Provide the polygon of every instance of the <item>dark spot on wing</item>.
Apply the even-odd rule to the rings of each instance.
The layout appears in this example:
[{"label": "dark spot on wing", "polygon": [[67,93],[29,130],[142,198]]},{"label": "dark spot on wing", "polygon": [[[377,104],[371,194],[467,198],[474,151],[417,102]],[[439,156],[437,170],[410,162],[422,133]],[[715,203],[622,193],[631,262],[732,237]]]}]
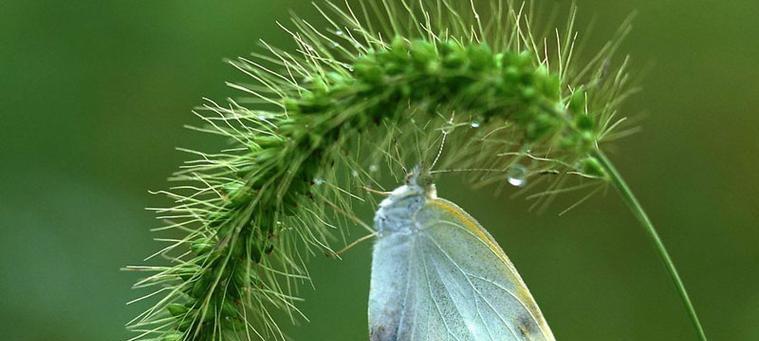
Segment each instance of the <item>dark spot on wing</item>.
[{"label": "dark spot on wing", "polygon": [[525,339],[529,339],[529,336],[535,335],[537,331],[536,328],[537,326],[533,320],[530,315],[525,313],[526,314],[520,314],[517,318],[515,322],[517,329],[520,333]]},{"label": "dark spot on wing", "polygon": [[369,341],[397,341],[397,337],[393,330],[388,329],[385,325],[379,325],[377,326],[373,326],[370,330]]}]

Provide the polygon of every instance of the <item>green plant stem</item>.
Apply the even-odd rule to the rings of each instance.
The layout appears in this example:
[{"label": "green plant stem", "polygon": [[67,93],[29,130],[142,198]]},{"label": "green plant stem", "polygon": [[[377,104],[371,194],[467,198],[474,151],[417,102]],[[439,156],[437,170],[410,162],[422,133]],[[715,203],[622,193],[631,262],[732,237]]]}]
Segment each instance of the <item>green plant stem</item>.
[{"label": "green plant stem", "polygon": [[623,200],[628,206],[651,238],[664,264],[670,275],[689,314],[690,319],[694,326],[700,340],[706,341],[707,339],[700,321],[678,272],[666,248],[656,230],[653,224],[629,187],[609,159],[599,150],[595,150],[592,154],[597,158],[610,177],[613,184],[619,192]]}]

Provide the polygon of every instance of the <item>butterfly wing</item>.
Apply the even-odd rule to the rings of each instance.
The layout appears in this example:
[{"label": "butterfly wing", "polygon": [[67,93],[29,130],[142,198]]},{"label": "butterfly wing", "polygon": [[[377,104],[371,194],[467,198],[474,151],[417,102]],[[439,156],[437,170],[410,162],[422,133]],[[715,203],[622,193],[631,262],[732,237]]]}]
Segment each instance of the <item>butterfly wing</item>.
[{"label": "butterfly wing", "polygon": [[412,283],[412,279],[409,275],[412,266],[411,261],[416,255],[413,246],[414,236],[399,234],[392,234],[378,239],[374,246],[372,261],[371,277],[368,314],[370,331],[370,341],[392,341],[399,340],[398,333],[401,316],[412,308],[405,305],[407,298],[414,295],[411,289],[417,285],[416,280]]},{"label": "butterfly wing", "polygon": [[[420,230],[412,235],[396,236],[396,240],[388,240],[388,247],[377,246],[373,265],[372,274],[372,292],[370,296],[370,318],[371,340],[383,341],[398,340],[555,340],[537,305],[510,261],[491,236],[470,216],[454,204],[441,199],[431,199],[417,214],[415,220]],[[383,293],[378,293],[375,287],[382,288]]]}]

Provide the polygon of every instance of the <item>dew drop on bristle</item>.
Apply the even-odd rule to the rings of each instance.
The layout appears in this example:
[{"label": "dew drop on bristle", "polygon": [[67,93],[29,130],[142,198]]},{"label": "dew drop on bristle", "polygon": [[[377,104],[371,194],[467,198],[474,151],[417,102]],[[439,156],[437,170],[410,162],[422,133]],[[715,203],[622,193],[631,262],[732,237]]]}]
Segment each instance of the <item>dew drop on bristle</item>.
[{"label": "dew drop on bristle", "polygon": [[336,32],[335,30],[335,34],[338,36],[341,36],[345,33],[341,30],[337,30]]},{"label": "dew drop on bristle", "polygon": [[313,181],[313,185],[318,186],[319,186],[325,183],[326,181],[322,178],[315,178]]},{"label": "dew drop on bristle", "polygon": [[479,121],[473,121],[470,123],[470,127],[473,128],[479,128],[480,126],[481,125]]},{"label": "dew drop on bristle", "polygon": [[517,164],[510,167],[507,172],[507,182],[513,186],[518,187],[524,187],[527,183],[527,178],[526,180],[527,172],[527,168],[519,164]]},{"label": "dew drop on bristle", "polygon": [[369,168],[369,172],[372,173],[376,173],[379,169],[380,168],[376,165],[370,165]]}]

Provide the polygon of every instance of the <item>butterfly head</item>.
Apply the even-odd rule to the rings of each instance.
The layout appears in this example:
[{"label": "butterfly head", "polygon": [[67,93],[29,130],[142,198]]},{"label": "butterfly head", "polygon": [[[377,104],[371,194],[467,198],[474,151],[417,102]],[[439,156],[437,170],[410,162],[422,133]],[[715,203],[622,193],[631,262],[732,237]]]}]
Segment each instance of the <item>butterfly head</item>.
[{"label": "butterfly head", "polygon": [[413,218],[417,211],[425,204],[426,200],[436,198],[436,189],[429,172],[423,171],[421,167],[417,166],[411,173],[407,175],[405,184],[392,191],[380,204],[375,216],[375,226],[380,235],[387,232],[405,231],[408,232],[414,227]]}]

